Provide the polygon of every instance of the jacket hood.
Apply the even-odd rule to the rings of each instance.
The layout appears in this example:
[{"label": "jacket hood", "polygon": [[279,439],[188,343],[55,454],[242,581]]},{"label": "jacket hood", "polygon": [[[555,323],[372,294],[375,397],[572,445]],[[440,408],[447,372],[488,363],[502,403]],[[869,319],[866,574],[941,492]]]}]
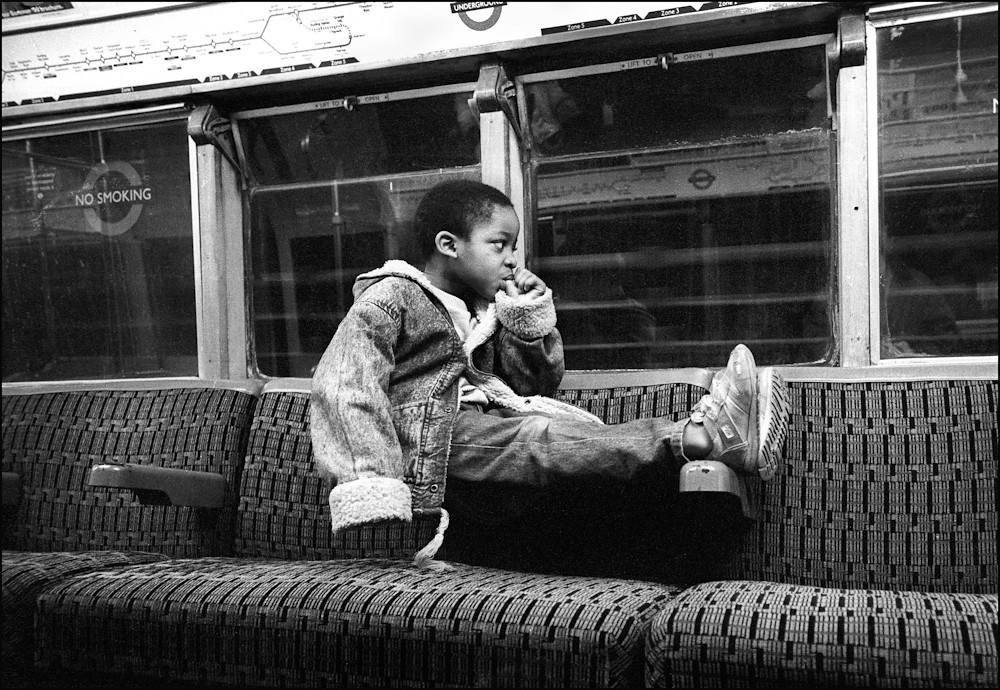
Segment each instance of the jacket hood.
[{"label": "jacket hood", "polygon": [[387,277],[397,277],[412,280],[426,289],[431,289],[431,283],[422,271],[405,261],[396,259],[385,261],[383,266],[358,276],[353,287],[353,294],[356,299],[371,286]]},{"label": "jacket hood", "polygon": [[[416,283],[430,294],[434,295],[434,288],[424,272],[403,260],[394,259],[385,261],[383,266],[358,276],[353,287],[355,301],[370,287],[385,278],[392,277],[407,279]],[[482,325],[477,331],[475,337],[469,340],[467,352],[471,353],[472,349],[488,340],[496,330],[498,325],[493,304],[481,298],[477,298],[472,310]]]}]

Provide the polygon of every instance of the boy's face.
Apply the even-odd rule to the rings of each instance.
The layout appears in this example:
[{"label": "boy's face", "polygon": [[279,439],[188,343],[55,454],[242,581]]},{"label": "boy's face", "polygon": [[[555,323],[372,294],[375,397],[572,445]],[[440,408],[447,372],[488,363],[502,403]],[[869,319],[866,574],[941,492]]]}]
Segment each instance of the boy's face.
[{"label": "boy's face", "polygon": [[504,281],[512,278],[516,264],[514,253],[519,233],[519,221],[513,209],[497,206],[488,220],[481,222],[473,228],[468,239],[455,238],[456,259],[453,265],[455,277],[470,290],[491,302]]}]

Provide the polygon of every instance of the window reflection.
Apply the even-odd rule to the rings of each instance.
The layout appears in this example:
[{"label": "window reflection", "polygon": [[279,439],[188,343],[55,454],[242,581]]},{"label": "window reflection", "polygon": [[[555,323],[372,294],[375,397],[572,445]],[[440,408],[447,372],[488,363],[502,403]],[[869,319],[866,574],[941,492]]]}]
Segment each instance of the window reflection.
[{"label": "window reflection", "polygon": [[527,85],[536,233],[532,265],[554,289],[569,369],[684,367],[724,361],[737,341],[750,345],[759,361],[771,364],[821,361],[831,356],[831,326],[826,307],[831,298],[830,220],[833,137],[828,116],[823,45],[815,43],[806,47],[658,67],[577,75]]},{"label": "window reflection", "polygon": [[754,136],[829,126],[823,47],[814,47],[668,65],[665,70],[656,63],[647,68],[574,76],[527,84],[525,88],[533,150],[539,157],[664,145],[679,145],[716,141],[730,137]]},{"label": "window reflection", "polygon": [[978,355],[997,354],[997,124],[995,105],[997,89],[997,15],[989,13],[879,29],[878,38],[878,70],[881,219],[880,285],[881,289],[881,356],[886,358],[928,355]]},{"label": "window reflection", "polygon": [[250,210],[254,345],[258,371],[270,376],[309,376],[353,301],[354,278],[394,257],[415,262],[417,249],[409,244],[410,227],[416,206],[425,191],[438,182],[452,177],[480,178],[478,120],[467,104],[471,92],[463,91],[357,105],[352,108],[305,108],[300,112],[261,113],[237,120],[247,160],[256,182],[248,192]]},{"label": "window reflection", "polygon": [[354,178],[432,170],[478,164],[479,140],[478,120],[467,104],[470,92],[442,94],[418,99],[405,99],[358,105],[349,108],[328,106],[296,112],[239,119],[240,132],[251,173],[259,184],[272,185],[311,181]]},{"label": "window reflection", "polygon": [[3,143],[3,381],[16,381],[185,375],[198,374],[194,263],[187,139],[184,121],[166,124],[101,130],[9,141]]}]

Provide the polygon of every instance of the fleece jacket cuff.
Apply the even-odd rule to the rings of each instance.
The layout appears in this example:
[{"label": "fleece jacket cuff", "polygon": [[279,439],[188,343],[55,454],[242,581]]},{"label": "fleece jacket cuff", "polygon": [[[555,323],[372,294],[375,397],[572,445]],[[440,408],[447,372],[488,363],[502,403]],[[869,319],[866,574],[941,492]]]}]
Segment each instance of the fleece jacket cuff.
[{"label": "fleece jacket cuff", "polygon": [[543,295],[533,291],[512,297],[502,290],[497,293],[495,301],[497,319],[507,329],[524,340],[534,340],[548,335],[556,325],[556,314],[551,289],[547,288]]},{"label": "fleece jacket cuff", "polygon": [[390,519],[412,520],[412,499],[409,487],[401,480],[383,477],[373,477],[354,480],[338,485],[330,492],[329,499],[333,531]]}]

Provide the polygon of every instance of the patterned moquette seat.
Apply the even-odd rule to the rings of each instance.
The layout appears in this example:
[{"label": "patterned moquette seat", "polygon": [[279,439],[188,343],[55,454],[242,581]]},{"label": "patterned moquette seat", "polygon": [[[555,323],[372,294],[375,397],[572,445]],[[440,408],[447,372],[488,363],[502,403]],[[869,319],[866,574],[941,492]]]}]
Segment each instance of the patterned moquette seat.
[{"label": "patterned moquette seat", "polygon": [[[634,580],[534,574],[456,563],[441,571],[415,568],[411,556],[432,538],[438,520],[382,524],[332,535],[327,500],[330,486],[317,475],[310,450],[308,380],[276,380],[265,385],[253,422],[241,487],[236,557],[171,561],[75,578],[42,594],[38,618],[39,662],[49,668],[240,685],[318,687],[340,686],[541,687],[631,687],[642,684],[644,643],[651,617],[678,591],[676,587]],[[665,385],[648,389],[649,396],[688,409],[691,403],[687,392],[673,398]],[[618,409],[660,409],[636,397],[623,406],[613,401],[626,395],[624,388],[609,405]]]},{"label": "patterned moquette seat", "polygon": [[[266,385],[255,415],[242,480],[237,548],[238,555],[294,559],[368,558],[410,558],[432,538],[438,525],[438,518],[415,518],[411,524],[393,521],[332,533],[328,502],[330,486],[314,469],[309,431],[309,381],[302,379],[275,380]],[[608,424],[620,423],[643,417],[660,416],[685,417],[704,392],[710,377],[702,370],[678,370],[656,383],[650,375],[631,377],[645,384],[602,387],[621,378],[604,375],[571,377],[556,396],[601,417]]]},{"label": "patterned moquette seat", "polygon": [[243,472],[239,503],[236,553],[241,556],[301,560],[325,560],[339,558],[410,558],[434,536],[437,519],[415,519],[411,524],[393,521],[332,533],[328,499],[331,484],[319,476],[314,465],[309,424],[309,379],[273,380],[265,386],[252,425]]},{"label": "patterned moquette seat", "polygon": [[187,681],[243,686],[296,687],[634,687],[642,683],[642,651],[650,619],[676,591],[665,586],[635,581],[529,574],[458,564],[444,571],[418,570],[406,559],[345,559],[318,561],[206,558],[163,562],[78,577],[48,591],[40,599],[39,655],[51,666],[90,671],[167,677]]},{"label": "patterned moquette seat", "polygon": [[647,682],[652,687],[997,687],[997,381],[912,381],[852,383],[791,382],[792,412],[783,473],[763,487],[761,522],[748,534],[731,580],[700,583],[682,593],[655,618],[649,640]]},{"label": "patterned moquette seat", "polygon": [[[3,588],[4,680],[13,680],[22,676],[32,657],[31,632],[36,596],[48,586],[78,574],[175,557],[194,557],[230,553],[233,545],[236,493],[257,387],[231,382],[131,382],[111,384],[99,390],[72,384],[47,384],[3,390],[3,470],[7,478],[16,475],[20,490],[18,503],[3,510]],[[225,477],[227,489],[222,510],[207,511],[188,507],[141,505],[131,492],[88,486],[89,471],[94,464],[127,463],[213,472]]]}]

